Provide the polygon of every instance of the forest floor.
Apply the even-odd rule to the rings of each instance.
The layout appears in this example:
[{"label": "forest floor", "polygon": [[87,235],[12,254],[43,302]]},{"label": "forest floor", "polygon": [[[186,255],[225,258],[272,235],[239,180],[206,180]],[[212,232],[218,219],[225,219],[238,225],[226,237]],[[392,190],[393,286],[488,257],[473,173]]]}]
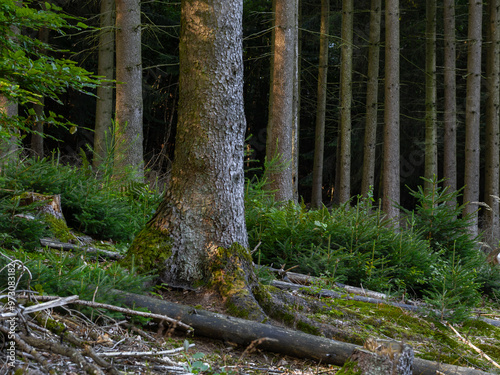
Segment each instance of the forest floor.
[{"label": "forest floor", "polygon": [[[323,365],[315,361],[263,351],[253,345],[243,347],[214,338],[193,336],[179,330],[171,331],[152,321],[139,323],[129,319],[115,320],[99,308],[89,314],[69,304],[35,314],[25,315],[26,321],[18,321],[19,340],[16,344],[16,362],[17,374],[35,375],[52,373],[57,374],[205,374],[209,375],[250,374],[335,374],[340,368],[332,365]],[[337,321],[344,319],[347,323],[342,323],[347,336],[358,338],[358,342],[370,335],[385,338],[403,339],[413,345],[417,355],[463,366],[478,368],[491,373],[499,373],[490,362],[461,341],[453,332],[417,314],[388,306],[361,303],[351,300],[334,302],[331,306]],[[500,361],[500,328],[477,322],[454,326],[484,350],[492,361]],[[200,297],[196,292],[163,290],[155,296],[168,301],[200,308]],[[223,304],[213,300],[205,308],[213,312],[224,313]],[[0,374],[9,373],[7,352],[1,351],[4,367],[0,367]],[[500,320],[498,311],[487,315]],[[8,344],[4,330],[4,347]]]},{"label": "forest floor", "polygon": [[[257,348],[242,347],[215,339],[193,336],[180,331],[164,331],[161,326],[151,321],[144,324],[132,323],[127,320],[115,321],[107,315],[95,316],[103,311],[95,310],[90,317],[79,309],[73,309],[70,304],[26,316],[16,325],[17,334],[15,347],[16,351],[15,366],[9,367],[8,349],[0,352],[0,374],[27,374],[31,375],[50,374],[78,375],[83,374],[175,374],[182,375],[203,373],[215,375],[244,374],[335,374],[339,367],[318,364],[317,362],[263,351]],[[164,293],[164,298],[170,294],[171,302],[194,303],[193,293]],[[3,339],[3,349],[8,348],[7,331],[0,334]],[[220,313],[225,312],[217,308]]]}]

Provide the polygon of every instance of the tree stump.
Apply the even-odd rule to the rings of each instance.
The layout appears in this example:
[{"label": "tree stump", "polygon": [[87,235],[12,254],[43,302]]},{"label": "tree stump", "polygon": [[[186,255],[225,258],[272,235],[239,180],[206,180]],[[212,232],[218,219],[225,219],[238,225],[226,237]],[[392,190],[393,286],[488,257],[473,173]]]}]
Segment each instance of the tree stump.
[{"label": "tree stump", "polygon": [[33,203],[38,202],[42,202],[38,208],[39,212],[49,215],[62,222],[66,223],[65,219],[62,212],[60,195],[47,195],[31,192],[27,192],[20,196],[20,202],[21,206],[26,206]]},{"label": "tree stump", "polygon": [[350,362],[355,362],[355,370],[361,374],[372,375],[413,375],[413,369],[414,351],[410,345],[395,341],[387,340],[380,340],[372,338],[368,338],[363,348],[356,348],[351,357]]}]

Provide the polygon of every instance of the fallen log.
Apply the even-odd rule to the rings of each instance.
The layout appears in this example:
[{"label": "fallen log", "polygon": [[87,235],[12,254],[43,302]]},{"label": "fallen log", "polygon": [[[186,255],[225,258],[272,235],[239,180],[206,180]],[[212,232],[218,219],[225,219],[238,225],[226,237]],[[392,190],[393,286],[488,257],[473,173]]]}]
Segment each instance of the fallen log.
[{"label": "fallen log", "polygon": [[[301,332],[224,315],[194,308],[190,306],[177,304],[147,296],[116,291],[117,296],[125,305],[147,308],[153,313],[165,315],[178,319],[194,328],[194,335],[222,340],[226,342],[246,346],[258,341],[260,349],[283,354],[295,357],[312,359],[320,362],[340,366],[349,360],[355,349],[363,347],[352,344],[312,335]],[[448,375],[485,375],[489,373],[474,369],[450,365],[422,359],[415,358],[413,374],[424,375],[435,375],[440,373]]]},{"label": "fallen log", "polygon": [[[417,311],[421,308],[419,306],[389,301],[384,299],[380,299],[371,297],[367,297],[356,295],[347,295],[336,292],[331,290],[325,289],[316,290],[311,294],[317,295],[320,297],[339,298],[377,304],[381,303],[403,308],[412,311]],[[271,285],[281,289],[288,290],[292,290],[307,293],[307,287],[288,282],[273,280],[271,283]]]},{"label": "fallen log", "polygon": [[[313,294],[322,297],[335,298],[344,299],[376,304],[385,304],[416,312],[420,311],[425,305],[412,305],[404,303],[390,301],[385,299],[381,299],[356,295],[346,295],[327,289],[322,289],[320,290],[311,290]],[[290,290],[307,293],[308,292],[307,287],[289,282],[274,280],[272,280],[271,285],[284,290]],[[500,327],[500,321],[480,316],[479,319],[494,326]]]},{"label": "fallen log", "polygon": [[66,251],[79,250],[86,251],[84,252],[95,254],[112,259],[118,260],[123,258],[123,256],[117,252],[105,250],[89,246],[83,246],[60,242],[54,240],[41,238],[39,243],[43,246]]},{"label": "fallen log", "polygon": [[[278,274],[283,280],[283,281],[301,285],[303,286],[314,285],[321,285],[322,279],[317,277],[302,274],[288,271],[282,269],[278,269],[270,267],[265,267],[272,272]],[[351,286],[337,282],[334,283],[336,287],[344,289],[347,293],[351,293],[363,296],[368,297],[379,299],[388,299],[386,294],[362,288],[356,287]]]}]

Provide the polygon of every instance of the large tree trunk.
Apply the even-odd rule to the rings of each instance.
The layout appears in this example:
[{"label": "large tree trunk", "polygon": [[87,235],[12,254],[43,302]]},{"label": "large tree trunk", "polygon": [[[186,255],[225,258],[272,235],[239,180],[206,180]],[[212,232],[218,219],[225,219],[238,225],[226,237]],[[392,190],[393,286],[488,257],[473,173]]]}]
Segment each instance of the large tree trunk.
[{"label": "large tree trunk", "polygon": [[464,201],[466,204],[463,214],[471,217],[469,230],[472,235],[478,235],[478,224],[477,203],[479,199],[480,157],[480,111],[481,89],[481,77],[482,11],[482,2],[475,0],[470,0],[469,4],[468,41],[467,81],[466,110],[465,173]]},{"label": "large tree trunk", "polygon": [[344,0],[342,3],[342,33],[341,62],[340,95],[341,99],[340,106],[340,146],[340,168],[338,192],[339,196],[339,203],[345,203],[350,199],[351,157],[351,117],[352,95],[352,64],[353,36],[353,13],[354,11],[353,0]]},{"label": "large tree trunk", "polygon": [[[455,0],[444,0],[443,6],[444,8],[444,100],[444,141],[443,166],[444,186],[453,191],[457,190],[456,142],[456,48],[455,25]],[[455,200],[447,204],[456,205]]]},{"label": "large tree trunk", "polygon": [[[3,140],[0,136],[0,168],[2,163],[14,162],[18,159],[21,151],[18,141],[19,129],[10,129],[8,128],[3,130],[9,132],[13,135],[11,137],[3,138]],[[0,94],[0,112],[5,116],[10,117],[17,116],[19,111],[18,108],[18,104],[14,102],[9,102],[8,98]],[[11,26],[11,29],[14,35],[20,33],[19,28],[15,26]],[[19,2],[18,5],[21,6],[23,2]]]},{"label": "large tree trunk", "polygon": [[382,0],[372,0],[371,4],[369,42],[367,81],[366,108],[366,120],[364,142],[363,167],[361,192],[365,198],[373,188],[375,177],[376,137],[377,133],[378,111],[378,93],[379,85],[378,83],[379,75],[381,16],[381,12]]},{"label": "large tree trunk", "polygon": [[242,14],[243,0],[229,2],[222,0],[212,1],[210,7],[205,3],[182,0],[180,53],[179,107],[175,153],[170,183],[164,199],[153,218],[136,238],[128,253],[128,258],[135,254],[135,263],[144,269],[160,268],[160,279],[173,287],[191,288],[204,287],[217,290],[228,302],[233,313],[238,313],[236,306],[253,318],[259,319],[265,316],[252,295],[252,288],[257,285],[248,244],[244,212],[244,182],[243,157],[246,126],[243,104]]},{"label": "large tree trunk", "polygon": [[314,153],[312,192],[311,204],[313,208],[320,208],[322,203],[323,169],[324,153],[325,127],[327,90],[328,57],[329,37],[329,20],[330,4],[329,0],[321,0],[321,15],[320,38],[319,66],[318,71],[318,94],[316,114],[315,146]]},{"label": "large tree trunk", "polygon": [[486,221],[485,225],[487,242],[493,247],[497,246],[500,238],[499,211],[499,170],[500,166],[499,153],[499,136],[500,78],[499,72],[500,66],[500,41],[499,24],[500,20],[499,13],[500,0],[490,0],[489,5],[490,22],[488,33],[489,42],[487,59],[486,74],[488,93],[488,97],[486,105],[486,146],[485,169],[485,203],[489,205],[490,209],[485,211],[485,215]]},{"label": "large tree trunk", "polygon": [[144,176],[143,147],[143,116],[142,83],[141,40],[141,9],[139,0],[116,0],[116,79],[118,83],[116,90],[116,104],[114,160],[114,174],[119,175],[132,169],[137,180],[142,181]]},{"label": "large tree trunk", "polygon": [[[424,175],[426,179],[431,180],[438,175],[437,160],[437,123],[436,86],[436,0],[427,0],[426,5],[426,97],[425,134],[425,170]],[[433,185],[431,181],[425,181],[425,190],[430,191]]]},{"label": "large tree trunk", "polygon": [[383,209],[389,218],[394,220],[394,224],[398,225],[399,211],[395,205],[400,203],[400,112],[400,106],[399,59],[400,38],[399,31],[399,0],[386,0],[386,38],[385,81],[385,110],[384,117],[385,121],[384,134],[383,184]]},{"label": "large tree trunk", "polygon": [[[113,83],[109,82],[101,85],[97,88],[96,115],[95,122],[93,168],[99,167],[103,161],[107,160],[109,156],[108,154],[111,150],[113,110]],[[112,80],[114,75],[114,39],[115,32],[114,25],[115,19],[114,0],[101,0],[100,17],[100,28],[98,58],[98,75],[103,77],[107,80]]]},{"label": "large tree trunk", "polygon": [[274,160],[277,164],[273,168],[266,170],[266,176],[269,182],[268,189],[274,192],[277,201],[289,201],[294,199],[293,166],[293,132],[292,128],[293,122],[294,75],[296,34],[294,29],[296,14],[296,0],[275,0],[275,7],[274,11],[275,17],[273,33],[273,60],[272,67],[270,97],[271,103],[267,130],[266,157],[268,161]]}]

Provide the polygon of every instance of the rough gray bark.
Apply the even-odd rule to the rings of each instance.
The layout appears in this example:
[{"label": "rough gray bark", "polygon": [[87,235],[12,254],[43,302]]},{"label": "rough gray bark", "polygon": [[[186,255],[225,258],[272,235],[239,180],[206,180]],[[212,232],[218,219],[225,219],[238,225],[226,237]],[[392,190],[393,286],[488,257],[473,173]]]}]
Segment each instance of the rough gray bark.
[{"label": "rough gray bark", "polygon": [[398,225],[399,211],[394,204],[400,204],[400,112],[399,53],[400,46],[399,15],[399,0],[386,0],[386,29],[385,74],[385,110],[384,117],[385,121],[384,136],[383,183],[383,193],[382,206],[389,219],[393,219],[395,225]]},{"label": "rough gray bark", "polygon": [[364,143],[362,182],[361,193],[365,198],[374,186],[375,172],[376,142],[378,115],[378,93],[379,85],[378,83],[379,75],[381,15],[382,0],[371,0],[369,41],[368,60],[367,83],[366,106],[366,117]]},{"label": "rough gray bark", "polygon": [[141,9],[139,0],[116,0],[116,78],[117,82],[116,95],[116,104],[114,160],[114,174],[119,175],[132,169],[137,180],[142,182],[144,175],[143,148],[143,116],[142,83],[141,40]]},{"label": "rough gray bark", "polygon": [[265,172],[268,180],[268,189],[275,192],[275,200],[286,202],[294,199],[293,164],[293,112],[295,57],[296,34],[294,30],[297,5],[296,0],[275,0],[275,16],[273,38],[273,57],[270,94],[270,110],[267,130],[266,151],[266,157],[268,161],[274,160],[279,164]]},{"label": "rough gray bark", "polygon": [[[108,154],[111,150],[113,110],[113,82],[103,84],[97,88],[96,115],[94,139],[94,150],[93,165],[96,169],[102,162],[108,158]],[[114,27],[115,17],[114,0],[101,0],[100,17],[100,26],[98,60],[98,75],[103,77],[107,80],[112,80],[114,76],[114,37],[115,31]]]},{"label": "rough gray bark", "polygon": [[499,29],[500,17],[499,9],[500,5],[500,0],[492,0],[488,3],[489,9],[488,51],[486,65],[486,79],[488,94],[486,109],[485,182],[485,188],[484,195],[485,203],[489,205],[490,209],[485,211],[486,224],[485,222],[486,240],[492,247],[497,246],[500,238],[499,207],[499,171],[500,167],[499,152],[499,118],[500,96],[500,33]]},{"label": "rough gray bark", "polygon": [[[455,0],[444,0],[443,4],[444,30],[444,137],[443,168],[444,186],[453,191],[457,190],[456,140],[456,47],[455,24]],[[455,201],[447,203],[455,206]]]},{"label": "rough gray bark", "polygon": [[319,64],[318,73],[318,93],[316,115],[315,144],[314,154],[313,171],[312,191],[311,204],[313,208],[320,208],[322,204],[323,169],[324,153],[325,131],[326,106],[327,92],[327,79],[329,55],[328,51],[329,43],[329,22],[330,4],[329,0],[321,0],[321,15],[320,38]]},{"label": "rough gray bark", "polygon": [[295,45],[294,68],[293,106],[292,121],[292,149],[293,167],[292,171],[293,193],[293,200],[298,203],[299,196],[298,192],[299,170],[299,145],[300,123],[300,95],[301,85],[300,81],[301,71],[300,56],[301,52],[300,33],[300,0],[294,0],[296,8],[295,7],[294,34]]},{"label": "rough gray bark", "polygon": [[479,199],[480,161],[480,110],[481,88],[481,61],[482,39],[482,2],[475,0],[469,0],[468,38],[467,83],[465,133],[466,138],[465,143],[465,174],[464,181],[465,185],[463,198],[466,204],[463,214],[471,217],[469,230],[472,235],[478,235],[478,222],[477,203]]},{"label": "rough gray bark", "polygon": [[[437,103],[436,68],[436,0],[427,0],[426,5],[426,97],[425,132],[425,168],[424,175],[426,179],[431,180],[438,174],[437,145]],[[432,188],[432,182],[426,180],[425,185],[425,190],[430,191]]]},{"label": "rough gray bark", "polygon": [[353,39],[353,24],[354,0],[344,0],[342,3],[342,32],[341,60],[340,97],[341,97],[340,108],[340,168],[338,192],[339,196],[339,203],[344,203],[350,200],[351,156],[351,117],[352,95],[352,61]]},{"label": "rough gray bark", "polygon": [[410,345],[400,342],[389,340],[380,340],[370,337],[366,341],[363,349],[356,348],[349,360],[356,363],[355,370],[359,370],[362,375],[413,375],[414,351]]},{"label": "rough gray bark", "polygon": [[[246,125],[243,105],[242,0],[229,2],[222,0],[208,2],[194,2],[184,0],[182,4],[180,50],[179,105],[175,153],[171,173],[171,181],[164,198],[153,218],[135,240],[129,252],[134,253],[141,263],[147,255],[152,263],[163,262],[161,279],[170,285],[193,288],[213,277],[208,267],[223,257],[219,255],[220,248],[228,249],[228,257],[240,257],[242,269],[250,284],[252,277],[251,258],[246,248],[248,243],[244,212],[244,179],[243,162]],[[231,253],[230,247],[239,244],[241,254]],[[152,253],[144,255],[145,248],[150,245]]]}]

